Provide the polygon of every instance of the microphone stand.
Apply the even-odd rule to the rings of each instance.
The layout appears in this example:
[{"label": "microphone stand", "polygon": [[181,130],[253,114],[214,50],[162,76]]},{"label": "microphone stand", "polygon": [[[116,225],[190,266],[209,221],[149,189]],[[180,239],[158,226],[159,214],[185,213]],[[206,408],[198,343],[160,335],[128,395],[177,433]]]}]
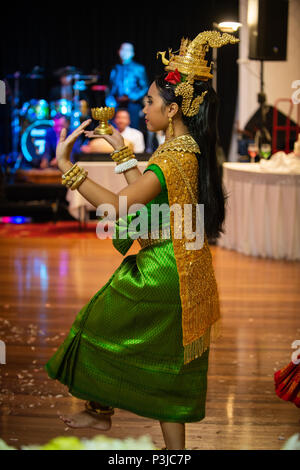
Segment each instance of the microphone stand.
[{"label": "microphone stand", "polygon": [[80,125],[80,105],[79,94],[80,92],[77,86],[77,82],[80,78],[80,74],[76,74],[75,76],[74,74],[74,80],[73,91],[74,89],[73,104],[74,108],[72,113],[71,124],[71,128],[73,129],[78,126]]},{"label": "microphone stand", "polygon": [[257,96],[260,109],[260,119],[258,124],[258,128],[255,135],[255,143],[260,152],[263,143],[271,143],[271,136],[266,126],[266,116],[268,112],[269,108],[266,104],[266,95],[264,92],[264,75],[263,60],[261,60],[260,81],[260,92]]}]

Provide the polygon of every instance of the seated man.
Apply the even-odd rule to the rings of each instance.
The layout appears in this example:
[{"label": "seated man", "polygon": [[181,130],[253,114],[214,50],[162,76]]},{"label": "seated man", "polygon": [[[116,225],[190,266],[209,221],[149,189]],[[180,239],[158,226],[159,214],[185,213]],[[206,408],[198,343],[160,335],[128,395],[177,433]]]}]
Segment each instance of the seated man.
[{"label": "seated man", "polygon": [[[125,142],[125,145],[129,146],[133,151],[135,153],[143,153],[145,150],[145,145],[143,133],[135,129],[130,127],[130,116],[127,110],[119,109],[116,113],[114,123],[118,130],[124,138]],[[85,153],[109,153],[113,152],[113,148],[105,139],[101,138],[95,138],[91,139],[87,145],[83,145],[80,150]]]},{"label": "seated man", "polygon": [[114,123],[121,134],[126,140],[132,142],[133,148],[134,153],[142,153],[145,151],[145,147],[144,136],[142,132],[134,128],[130,127],[130,116],[129,112],[125,109],[118,109],[115,115]]}]

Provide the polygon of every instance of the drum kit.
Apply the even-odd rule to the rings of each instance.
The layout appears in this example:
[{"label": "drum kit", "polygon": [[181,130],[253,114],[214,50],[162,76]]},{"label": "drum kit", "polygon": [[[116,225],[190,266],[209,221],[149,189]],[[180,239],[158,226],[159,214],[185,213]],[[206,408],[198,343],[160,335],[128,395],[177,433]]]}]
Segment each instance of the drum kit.
[{"label": "drum kit", "polygon": [[[70,123],[71,130],[77,127],[80,123],[89,113],[89,106],[86,100],[80,100],[80,92],[86,90],[88,86],[95,84],[99,80],[99,75],[84,75],[79,70],[74,67],[67,67],[68,70],[67,75],[71,75],[72,91],[72,99],[67,99],[63,98],[49,102],[44,99],[31,99],[20,105],[20,79],[33,80],[40,80],[46,78],[41,70],[37,65],[30,74],[21,74],[20,71],[6,77],[14,80],[14,87],[11,111],[12,149],[12,156],[16,158],[16,166],[19,168],[23,155],[28,162],[33,161],[37,156],[41,156],[45,150],[46,139],[46,134],[48,129],[53,127],[55,116],[59,114],[65,116]],[[105,91],[107,86],[99,85],[94,85],[90,89]],[[20,159],[20,147],[22,156]]]}]

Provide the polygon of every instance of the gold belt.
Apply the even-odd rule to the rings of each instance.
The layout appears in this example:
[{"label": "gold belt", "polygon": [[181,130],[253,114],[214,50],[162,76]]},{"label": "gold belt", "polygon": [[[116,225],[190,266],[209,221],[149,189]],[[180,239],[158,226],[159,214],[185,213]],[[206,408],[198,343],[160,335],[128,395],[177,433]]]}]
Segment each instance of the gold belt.
[{"label": "gold belt", "polygon": [[159,230],[153,231],[148,232],[147,236],[149,237],[145,239],[140,237],[138,238],[137,239],[142,249],[148,246],[154,245],[162,242],[172,240],[170,227],[160,227]]}]

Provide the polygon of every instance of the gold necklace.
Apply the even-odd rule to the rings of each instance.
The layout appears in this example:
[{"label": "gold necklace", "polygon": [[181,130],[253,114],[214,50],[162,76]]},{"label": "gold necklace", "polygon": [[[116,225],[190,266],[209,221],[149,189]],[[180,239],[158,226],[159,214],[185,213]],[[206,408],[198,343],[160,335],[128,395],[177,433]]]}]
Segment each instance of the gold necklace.
[{"label": "gold necklace", "polygon": [[170,142],[181,137],[186,136],[191,134],[189,133],[185,133],[187,134],[182,134],[178,136],[170,138],[167,140],[165,140],[165,144],[167,142]]},{"label": "gold necklace", "polygon": [[176,151],[182,152],[201,153],[198,144],[190,134],[183,134],[165,142],[159,146],[153,155],[157,155],[163,152],[171,150]]}]

